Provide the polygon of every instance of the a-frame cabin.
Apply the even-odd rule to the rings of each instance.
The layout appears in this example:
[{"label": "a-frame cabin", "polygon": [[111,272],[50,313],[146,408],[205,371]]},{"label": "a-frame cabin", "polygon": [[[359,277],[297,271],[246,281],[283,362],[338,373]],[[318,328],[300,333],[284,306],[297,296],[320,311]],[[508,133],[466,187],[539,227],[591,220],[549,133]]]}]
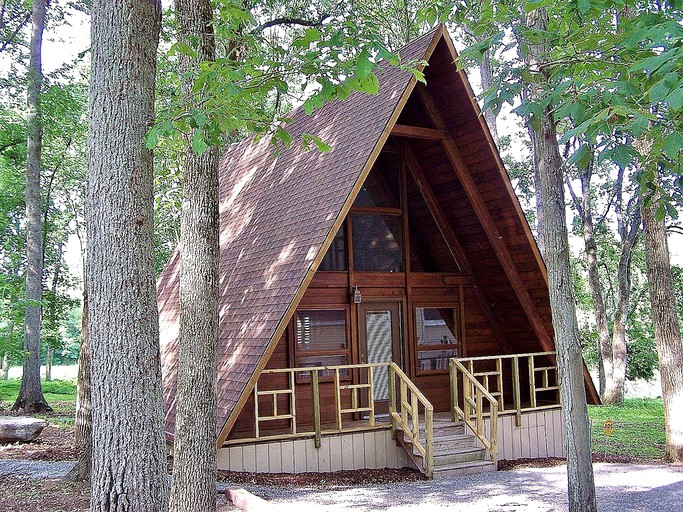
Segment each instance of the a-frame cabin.
[{"label": "a-frame cabin", "polygon": [[[355,94],[343,102],[333,101],[309,116],[297,109],[287,127],[295,136],[309,133],[321,136],[333,148],[328,152],[306,151],[298,144],[277,151],[267,140],[247,140],[227,148],[221,172],[220,338],[218,352],[218,459],[220,468],[242,471],[294,472],[404,466],[412,463],[429,476],[494,469],[496,459],[563,455],[563,447],[552,328],[545,267],[464,72],[456,70],[456,54],[445,28],[440,28],[412,42],[400,52],[403,59],[425,60],[426,85],[417,82],[410,72],[383,65],[379,74],[381,86],[378,96]],[[179,260],[176,252],[160,278],[158,289],[168,438],[174,430]],[[598,400],[589,376],[585,377],[589,400]]]}]

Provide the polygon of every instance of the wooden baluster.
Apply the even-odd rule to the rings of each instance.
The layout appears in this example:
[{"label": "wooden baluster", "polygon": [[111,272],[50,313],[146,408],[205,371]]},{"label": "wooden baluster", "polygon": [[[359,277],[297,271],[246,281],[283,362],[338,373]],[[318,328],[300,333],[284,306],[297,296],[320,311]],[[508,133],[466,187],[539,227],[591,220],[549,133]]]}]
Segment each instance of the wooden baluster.
[{"label": "wooden baluster", "polygon": [[319,383],[319,379],[318,370],[313,370],[311,374],[312,403],[313,407],[313,414],[315,437],[315,447],[319,449],[321,446],[321,423],[320,406]]},{"label": "wooden baluster", "polygon": [[483,430],[483,422],[482,415],[483,411],[482,396],[481,388],[477,386],[476,393],[476,430],[477,436],[481,437]]},{"label": "wooden baluster", "polygon": [[472,383],[467,379],[463,378],[463,418],[466,423],[470,423],[471,409],[471,397]]},{"label": "wooden baluster", "polygon": [[535,356],[531,355],[528,357],[529,371],[530,398],[531,404],[531,408],[534,409],[537,407],[536,395],[535,372],[534,357]]},{"label": "wooden baluster", "polygon": [[401,400],[401,416],[404,427],[407,427],[408,423],[406,404],[407,404],[407,386],[405,381],[402,377],[401,380],[400,392]]},{"label": "wooden baluster", "polygon": [[501,411],[505,411],[504,399],[503,376],[502,358],[498,357],[496,361],[497,379],[497,385],[499,393],[499,406]]},{"label": "wooden baluster", "polygon": [[340,376],[339,372],[339,368],[335,368],[334,379],[335,396],[336,418],[336,426],[337,430],[342,430],[342,423],[341,408],[342,410],[341,401]]},{"label": "wooden baluster", "polygon": [[254,407],[255,429],[255,438],[259,438],[260,434],[259,429],[259,406],[258,401],[259,403],[258,396],[258,380],[254,386]]},{"label": "wooden baluster", "polygon": [[515,422],[517,427],[521,426],[521,397],[520,386],[519,363],[519,359],[515,356],[512,361],[513,398],[515,411]]},{"label": "wooden baluster", "polygon": [[291,410],[292,420],[291,418],[292,426],[292,433],[295,434],[297,433],[296,407],[296,401],[295,392],[296,388],[295,381],[295,372],[290,370],[289,375],[289,382],[291,393],[291,397],[290,401],[291,405]]},{"label": "wooden baluster", "polygon": [[451,396],[451,419],[454,423],[458,420],[456,411],[457,405],[458,384],[457,383],[457,368],[454,360],[452,358],[449,363],[450,386]]},{"label": "wooden baluster", "polygon": [[368,382],[369,384],[368,391],[369,409],[370,407],[369,416],[369,426],[374,428],[375,424],[375,416],[374,393],[373,368],[371,365],[368,369]]},{"label": "wooden baluster", "polygon": [[397,410],[396,397],[396,376],[394,366],[395,363],[390,363],[388,367],[389,387],[389,413],[391,429],[391,437],[395,439],[396,437],[396,424],[395,415]]},{"label": "wooden baluster", "polygon": [[419,416],[418,399],[416,394],[411,390],[411,406],[412,412],[411,410],[412,420],[412,429],[415,439],[419,439]]}]

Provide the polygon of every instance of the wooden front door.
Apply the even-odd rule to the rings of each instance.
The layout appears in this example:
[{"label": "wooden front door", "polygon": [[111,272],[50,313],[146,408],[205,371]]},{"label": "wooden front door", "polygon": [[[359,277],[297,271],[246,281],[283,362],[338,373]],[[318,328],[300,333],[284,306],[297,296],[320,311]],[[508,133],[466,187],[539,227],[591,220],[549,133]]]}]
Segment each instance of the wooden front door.
[{"label": "wooden front door", "polygon": [[[401,301],[383,301],[381,302],[364,302],[359,305],[358,312],[360,351],[360,363],[368,363],[395,362],[402,367],[401,340]],[[373,369],[373,374],[375,413],[387,413],[389,406],[389,386],[388,369],[383,367]],[[363,381],[367,383],[367,373],[362,371]]]}]

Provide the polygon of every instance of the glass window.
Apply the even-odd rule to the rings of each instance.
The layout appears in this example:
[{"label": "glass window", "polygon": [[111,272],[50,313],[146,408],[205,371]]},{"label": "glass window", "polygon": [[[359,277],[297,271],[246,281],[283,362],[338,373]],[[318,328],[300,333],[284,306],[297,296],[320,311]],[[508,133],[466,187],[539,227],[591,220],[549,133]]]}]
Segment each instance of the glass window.
[{"label": "glass window", "polygon": [[324,271],[347,271],[347,265],[346,232],[346,224],[343,224],[335,236],[319,267],[319,270]]},{"label": "glass window", "polygon": [[347,345],[346,336],[346,314],[345,310],[299,310],[297,313],[297,348],[299,351],[316,352],[344,349],[345,351]]},{"label": "glass window", "polygon": [[[314,310],[296,310],[296,335],[295,354],[297,367],[334,366],[348,364],[347,321],[347,314],[346,309],[318,309]],[[320,377],[330,377],[334,376],[334,371],[320,371]],[[299,378],[308,379],[311,375],[307,372],[298,374]],[[346,378],[349,374],[346,370],[341,370],[340,375]]]},{"label": "glass window", "polygon": [[460,348],[457,308],[451,307],[415,307],[415,322],[418,368],[418,372],[443,371],[448,370],[448,358],[460,356]]},{"label": "glass window", "polygon": [[400,208],[400,170],[401,166],[398,154],[382,153],[366,179],[354,202],[354,207],[383,207]]},{"label": "glass window", "polygon": [[402,272],[404,268],[403,255],[402,216],[359,213],[353,213],[352,218],[352,231],[354,271]]}]

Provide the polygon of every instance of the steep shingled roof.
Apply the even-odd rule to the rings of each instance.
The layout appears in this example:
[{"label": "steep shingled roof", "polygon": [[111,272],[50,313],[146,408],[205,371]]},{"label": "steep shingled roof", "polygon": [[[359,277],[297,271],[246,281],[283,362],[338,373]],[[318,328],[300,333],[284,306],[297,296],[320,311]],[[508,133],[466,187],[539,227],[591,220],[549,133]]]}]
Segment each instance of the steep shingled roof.
[{"label": "steep shingled roof", "polygon": [[[286,326],[320,262],[397,120],[431,123],[420,104],[428,97],[440,112],[442,131],[448,133],[448,142],[459,163],[456,170],[441,141],[422,141],[413,147],[416,160],[425,171],[427,181],[440,177],[431,187],[449,225],[458,236],[475,282],[493,309],[492,315],[513,352],[552,350],[554,343],[545,267],[464,72],[455,70],[453,45],[443,27],[414,41],[400,52],[403,59],[420,59],[430,62],[425,71],[428,86],[418,85],[411,73],[382,64],[379,74],[381,87],[378,96],[352,94],[347,100],[330,102],[309,117],[300,109],[292,113],[288,129],[295,137],[304,133],[317,134],[333,147],[329,152],[306,151],[299,145],[277,150],[268,140],[245,140],[228,148],[221,164],[220,335],[218,353],[218,417],[219,445],[225,439],[244,402]],[[158,288],[167,434],[172,435],[175,423],[176,354],[178,330],[178,286],[179,256],[175,253],[159,279]],[[589,377],[585,379],[594,402],[599,400]]]},{"label": "steep shingled roof", "polygon": [[[407,98],[407,88],[414,86],[415,80],[410,72],[383,64],[379,70],[380,92],[375,96],[354,93],[344,101],[332,101],[308,117],[300,108],[293,112],[286,129],[296,138],[304,133],[318,134],[332,148],[329,152],[305,151],[295,142],[289,149],[275,148],[266,138],[256,141],[249,139],[230,146],[222,159],[220,174],[221,249],[219,278],[221,291],[218,360],[218,430],[223,427],[259,366],[265,364],[267,350],[272,341],[277,339],[313,274],[312,264],[325,254],[321,249],[330,234],[336,231],[352,201],[352,191],[362,183],[388,134],[386,129]],[[175,421],[176,352],[178,333],[179,255],[176,251],[158,281],[158,296],[167,433],[173,433]],[[441,28],[416,40],[399,52],[403,59],[426,59],[442,35]]]}]

